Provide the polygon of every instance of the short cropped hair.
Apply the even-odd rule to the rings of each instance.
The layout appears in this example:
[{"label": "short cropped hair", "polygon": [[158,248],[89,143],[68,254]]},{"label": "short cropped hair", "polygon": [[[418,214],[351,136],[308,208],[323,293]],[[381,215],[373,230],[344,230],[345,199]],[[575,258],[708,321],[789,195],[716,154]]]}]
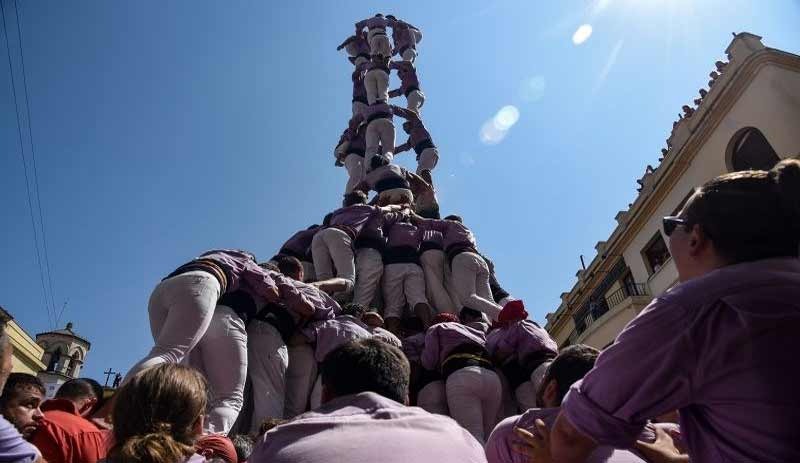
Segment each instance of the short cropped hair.
[{"label": "short cropped hair", "polygon": [[46,389],[40,379],[30,374],[24,373],[11,373],[6,383],[0,396],[0,406],[5,406],[6,403],[22,391],[29,389],[37,390],[44,396],[46,392]]},{"label": "short cropped hair", "polygon": [[363,191],[355,190],[351,192],[344,195],[343,203],[345,207],[357,204],[366,204],[367,200],[367,195]]},{"label": "short cropped hair", "polygon": [[557,394],[557,400],[559,405],[567,393],[571,385],[581,379],[592,369],[599,354],[598,350],[590,346],[581,344],[566,347],[561,350],[549,366],[540,387],[537,399],[539,402],[544,389],[551,380],[556,380],[558,389]]},{"label": "short cropped hair", "polygon": [[463,223],[463,218],[457,215],[449,215],[445,217],[444,220],[448,220],[455,221],[461,223]]},{"label": "short cropped hair", "polygon": [[55,395],[56,398],[61,398],[73,400],[87,398],[95,398],[100,399],[90,383],[84,379],[73,379],[64,383],[58,390]]},{"label": "short cropped hair", "polygon": [[321,366],[322,383],[333,397],[337,397],[365,392],[373,392],[400,403],[404,403],[407,400],[410,374],[410,365],[402,351],[395,347],[376,339],[360,339],[345,344],[328,354]]},{"label": "short cropped hair", "polygon": [[275,258],[280,273],[296,280],[301,280],[300,276],[303,271],[302,263],[296,257],[285,255],[280,255]]}]

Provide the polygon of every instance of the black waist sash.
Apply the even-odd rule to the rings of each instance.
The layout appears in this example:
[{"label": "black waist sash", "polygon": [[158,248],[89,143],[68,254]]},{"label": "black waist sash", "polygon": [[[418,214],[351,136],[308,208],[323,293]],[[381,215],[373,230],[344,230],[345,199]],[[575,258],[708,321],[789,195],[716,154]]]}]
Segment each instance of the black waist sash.
[{"label": "black waist sash", "polygon": [[462,368],[473,366],[478,366],[493,371],[493,366],[489,358],[488,353],[484,347],[477,344],[465,343],[456,347],[448,356],[442,364],[442,376],[446,379],[449,375]]}]

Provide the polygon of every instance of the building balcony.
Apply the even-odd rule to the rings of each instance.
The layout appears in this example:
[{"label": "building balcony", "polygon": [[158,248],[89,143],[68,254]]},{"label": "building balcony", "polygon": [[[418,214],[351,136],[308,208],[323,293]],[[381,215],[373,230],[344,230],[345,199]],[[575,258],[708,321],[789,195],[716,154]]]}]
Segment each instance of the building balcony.
[{"label": "building balcony", "polygon": [[648,292],[647,285],[637,283],[624,286],[604,299],[596,302],[569,336],[567,344],[575,344],[579,343],[586,344],[599,349],[603,348],[610,344],[629,321],[633,319],[652,299]]}]

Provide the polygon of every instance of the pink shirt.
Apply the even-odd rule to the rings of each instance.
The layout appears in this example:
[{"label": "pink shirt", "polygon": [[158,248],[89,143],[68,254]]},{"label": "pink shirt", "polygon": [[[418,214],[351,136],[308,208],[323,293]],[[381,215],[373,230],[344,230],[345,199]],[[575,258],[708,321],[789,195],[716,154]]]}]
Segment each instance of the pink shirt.
[{"label": "pink shirt", "polygon": [[372,333],[373,337],[401,349],[403,345],[401,340],[391,332],[385,329],[378,327],[368,329]]},{"label": "pink shirt", "polygon": [[332,463],[337,462],[362,463],[485,463],[486,459],[482,446],[452,419],[441,415],[431,414],[418,407],[408,407],[372,392],[365,392],[357,394],[339,397],[268,432],[257,445],[247,462],[254,463]]},{"label": "pink shirt", "polygon": [[486,346],[492,357],[497,355],[514,358],[520,363],[524,363],[527,358],[542,351],[549,351],[554,354],[558,354],[558,347],[556,343],[545,330],[530,320],[521,320],[488,332]]},{"label": "pink shirt", "polygon": [[421,355],[424,349],[426,333],[422,332],[411,336],[407,337],[402,340],[402,348],[409,362],[413,362],[420,363]]},{"label": "pink shirt", "polygon": [[336,318],[311,324],[302,330],[303,335],[312,342],[316,343],[315,358],[319,363],[323,362],[326,356],[331,352],[342,345],[350,341],[373,337],[367,326],[360,320],[350,315],[339,315]]},{"label": "pink shirt", "polygon": [[679,409],[682,431],[691,460],[701,462],[800,461],[800,373],[798,369],[797,342],[800,331],[800,261],[796,258],[777,258],[727,266],[677,285],[657,298],[624,328],[613,343],[600,354],[594,367],[581,382],[574,384],[564,400],[562,410],[577,429],[602,444],[624,447],[632,443],[649,418],[675,409]]},{"label": "pink shirt", "polygon": [[455,348],[463,344],[473,344],[485,346],[486,342],[485,333],[457,322],[444,322],[429,327],[426,333],[425,344],[421,357],[421,362],[423,367],[429,370],[438,370],[443,362]]},{"label": "pink shirt", "polygon": [[[536,419],[541,419],[548,427],[552,426],[559,412],[560,407],[543,409],[533,408],[523,414],[509,417],[500,422],[492,432],[488,439],[485,447],[488,463],[525,463],[529,461],[526,457],[512,449],[512,443],[524,443],[512,430],[516,427],[520,427],[537,434],[534,423]],[[607,446],[601,446],[592,451],[585,463],[643,463],[647,461],[636,450],[624,449],[617,449]],[[668,424],[648,424],[636,439],[652,443],[655,439],[655,427],[662,427],[666,429],[678,429],[678,425]]]},{"label": "pink shirt", "polygon": [[445,251],[454,246],[470,246],[474,247],[476,244],[474,234],[465,226],[461,223],[451,220],[423,219],[420,224],[420,228],[440,231],[443,235]]},{"label": "pink shirt", "polygon": [[359,31],[363,30],[365,26],[369,29],[378,28],[385,29],[389,25],[389,21],[385,17],[381,17],[373,16],[373,17],[363,20],[355,24],[356,30]]}]

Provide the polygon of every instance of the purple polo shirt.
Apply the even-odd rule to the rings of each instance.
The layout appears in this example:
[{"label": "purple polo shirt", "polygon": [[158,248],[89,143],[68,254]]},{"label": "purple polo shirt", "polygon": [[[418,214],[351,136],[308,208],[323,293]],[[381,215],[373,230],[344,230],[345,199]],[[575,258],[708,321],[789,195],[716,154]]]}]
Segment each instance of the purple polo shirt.
[{"label": "purple polo shirt", "polygon": [[424,349],[426,334],[425,332],[421,332],[414,335],[407,337],[402,340],[402,349],[410,363],[420,362],[422,353]]},{"label": "purple polo shirt", "polygon": [[416,38],[410,29],[412,29],[419,31],[419,29],[403,21],[398,20],[394,21],[390,21],[390,25],[392,28],[392,41],[393,41],[396,53],[402,52],[406,48],[411,47],[415,47],[416,43]]},{"label": "purple polo shirt", "polygon": [[398,221],[383,229],[387,236],[387,247],[390,248],[400,248],[398,247],[419,249],[421,240],[421,232],[418,227],[408,222],[402,222]]},{"label": "purple polo shirt", "polygon": [[359,32],[365,27],[369,29],[378,28],[384,29],[388,27],[390,21],[383,17],[373,17],[360,21],[354,25]]},{"label": "purple polo shirt", "polygon": [[384,227],[392,225],[403,218],[404,214],[401,212],[385,212],[377,208],[376,211],[367,221],[361,231],[359,238],[365,240],[369,240],[372,245],[380,244],[379,250],[381,249],[385,243],[385,237],[383,231]]},{"label": "purple polo shirt", "polygon": [[441,365],[455,348],[463,344],[475,344],[485,347],[486,342],[485,333],[457,322],[444,322],[429,327],[426,333],[425,344],[421,357],[421,362],[423,367],[429,370],[438,370]]},{"label": "purple polo shirt", "polygon": [[331,352],[342,345],[350,341],[373,337],[367,326],[360,320],[350,315],[339,315],[336,318],[310,324],[300,332],[311,342],[316,343],[315,358],[319,363],[323,362],[326,356]]},{"label": "purple polo shirt", "polygon": [[314,227],[314,228],[302,230],[297,232],[288,239],[281,247],[280,252],[296,257],[301,260],[309,260],[308,257],[309,252],[313,238],[321,228],[319,227]]},{"label": "purple polo shirt", "polygon": [[347,229],[353,232],[352,238],[357,237],[363,227],[377,208],[364,204],[356,204],[350,206],[344,207],[334,211],[329,222],[329,226],[337,228]]},{"label": "purple polo shirt", "polygon": [[296,280],[290,279],[291,283],[304,295],[314,308],[314,312],[307,320],[310,322],[330,320],[339,315],[342,310],[338,302],[325,292],[320,290],[316,286]]},{"label": "purple polo shirt", "polygon": [[403,343],[399,338],[389,331],[383,328],[379,327],[371,328],[370,326],[369,331],[372,333],[373,337],[386,343],[394,346],[398,348],[402,349]]},{"label": "purple polo shirt", "polygon": [[301,415],[269,431],[256,446],[248,462],[255,463],[326,463],[330,462],[371,463],[375,462],[388,463],[486,463],[483,447],[465,430],[449,417],[429,413],[418,407],[408,407],[372,392],[363,392],[358,394],[339,397],[324,404],[319,408]]},{"label": "purple polo shirt", "polygon": [[490,331],[487,336],[486,348],[492,356],[500,355],[506,357],[511,356],[524,363],[527,358],[542,351],[549,351],[555,354],[559,353],[557,344],[545,330],[530,320],[520,320]]},{"label": "purple polo shirt", "polygon": [[682,433],[693,461],[800,461],[800,374],[797,370],[797,341],[800,330],[800,259],[778,258],[727,266],[675,286],[657,298],[624,328],[613,344],[601,353],[593,370],[580,382],[574,384],[564,400],[563,411],[575,427],[602,445],[630,446],[648,418],[676,409],[680,412]]},{"label": "purple polo shirt", "polygon": [[364,180],[370,189],[374,189],[379,181],[395,178],[406,180],[406,170],[396,164],[391,163],[372,170],[365,176]]},{"label": "purple polo shirt", "polygon": [[[506,418],[495,427],[488,439],[485,448],[488,463],[525,463],[529,461],[526,457],[512,449],[512,443],[524,443],[512,430],[516,427],[520,427],[537,434],[534,423],[536,419],[541,419],[547,427],[551,428],[561,408],[530,409],[523,414]],[[627,449],[618,449],[608,446],[599,446],[586,458],[586,463],[642,463],[647,462],[637,450]],[[671,424],[647,424],[636,439],[648,442],[655,442],[655,427],[661,427],[672,430],[677,430],[679,426]]]},{"label": "purple polo shirt", "polygon": [[462,224],[458,222],[450,220],[424,219],[420,221],[420,227],[424,229],[440,231],[443,235],[445,251],[455,246],[476,246],[474,234],[466,227]]},{"label": "purple polo shirt", "polygon": [[397,74],[401,84],[400,87],[401,92],[405,95],[412,89],[419,89],[420,85],[415,67],[412,62],[402,61],[391,61],[389,67],[393,69],[397,70]]},{"label": "purple polo shirt", "polygon": [[444,242],[442,233],[438,231],[422,228],[422,238],[421,251],[429,250],[433,249],[440,250],[444,250]]},{"label": "purple polo shirt", "polygon": [[0,461],[7,462],[32,463],[40,457],[40,452],[23,438],[15,427],[7,421],[4,417],[0,417]]}]

